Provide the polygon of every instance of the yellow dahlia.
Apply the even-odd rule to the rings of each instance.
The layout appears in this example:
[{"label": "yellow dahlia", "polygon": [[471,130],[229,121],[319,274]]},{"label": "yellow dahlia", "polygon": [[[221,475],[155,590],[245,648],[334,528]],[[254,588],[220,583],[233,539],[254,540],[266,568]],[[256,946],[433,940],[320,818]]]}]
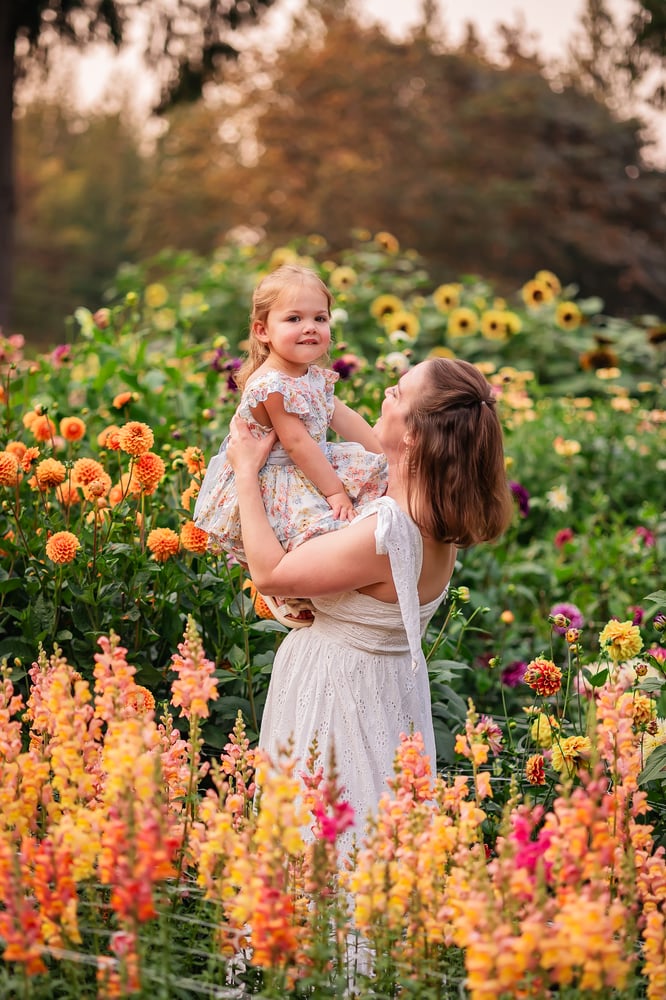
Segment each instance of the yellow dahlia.
[{"label": "yellow dahlia", "polygon": [[61,462],[51,458],[47,458],[38,463],[35,469],[35,477],[38,488],[42,490],[57,486],[64,482],[66,475],[66,470],[65,465]]},{"label": "yellow dahlia", "polygon": [[151,450],[154,440],[154,434],[150,427],[144,423],[137,421],[130,421],[123,425],[120,430],[118,438],[120,449],[133,457],[137,457]]},{"label": "yellow dahlia", "polygon": [[567,776],[571,777],[579,764],[588,761],[592,750],[592,745],[589,737],[571,736],[555,744],[552,749],[551,763],[554,769],[559,773],[566,771]]},{"label": "yellow dahlia", "polygon": [[604,628],[598,637],[602,650],[606,651],[614,662],[619,662],[628,660],[638,655],[643,646],[643,643],[638,626],[629,621],[622,622],[612,619]]},{"label": "yellow dahlia", "polygon": [[147,546],[156,561],[160,562],[164,562],[178,553],[180,543],[178,534],[170,528],[157,528],[150,531],[146,541]]},{"label": "yellow dahlia", "polygon": [[579,308],[575,303],[569,301],[565,301],[558,304],[555,315],[555,321],[557,326],[565,330],[575,330],[580,326],[582,318],[582,314]]},{"label": "yellow dahlia", "polygon": [[16,456],[11,452],[5,450],[0,453],[0,485],[9,486],[14,485],[18,482],[19,474],[19,462]]},{"label": "yellow dahlia", "polygon": [[477,332],[479,322],[477,313],[473,310],[467,307],[459,307],[452,310],[449,315],[448,324],[448,333],[453,337],[471,336]]},{"label": "yellow dahlia", "polygon": [[188,551],[199,554],[206,553],[208,546],[208,533],[202,529],[195,525],[193,521],[188,520],[181,526],[180,533],[180,542],[183,548]]},{"label": "yellow dahlia", "polygon": [[530,729],[530,734],[533,741],[539,746],[545,749],[550,748],[553,742],[554,735],[559,733],[560,725],[558,721],[554,716],[539,712],[532,723]]},{"label": "yellow dahlia", "polygon": [[76,555],[80,547],[80,543],[76,535],[68,531],[59,531],[52,535],[48,540],[46,544],[46,555],[53,562],[57,564],[66,564],[72,562]]},{"label": "yellow dahlia", "polygon": [[74,416],[62,418],[60,422],[60,433],[65,440],[72,442],[81,440],[84,436],[86,431],[86,424],[81,418]]},{"label": "yellow dahlia", "polygon": [[167,302],[169,295],[167,288],[163,285],[158,283],[152,283],[147,286],[145,290],[145,303],[151,308],[158,308],[162,306]]},{"label": "yellow dahlia", "polygon": [[459,305],[462,288],[461,284],[447,283],[439,286],[435,289],[432,296],[435,307],[441,312],[446,314]]},{"label": "yellow dahlia", "polygon": [[139,456],[134,469],[134,473],[137,481],[141,484],[145,493],[153,493],[164,475],[166,470],[165,464],[161,457],[153,452],[149,451]]}]

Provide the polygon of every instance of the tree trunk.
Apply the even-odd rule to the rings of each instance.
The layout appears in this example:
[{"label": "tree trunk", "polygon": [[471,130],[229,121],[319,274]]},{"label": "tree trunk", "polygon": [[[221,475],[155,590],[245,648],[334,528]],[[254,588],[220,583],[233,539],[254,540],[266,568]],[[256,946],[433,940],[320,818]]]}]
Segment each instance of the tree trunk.
[{"label": "tree trunk", "polygon": [[2,1],[0,5],[0,331],[6,336],[10,334],[10,312],[12,288],[13,260],[14,202],[13,111],[14,64],[14,38],[12,4]]}]

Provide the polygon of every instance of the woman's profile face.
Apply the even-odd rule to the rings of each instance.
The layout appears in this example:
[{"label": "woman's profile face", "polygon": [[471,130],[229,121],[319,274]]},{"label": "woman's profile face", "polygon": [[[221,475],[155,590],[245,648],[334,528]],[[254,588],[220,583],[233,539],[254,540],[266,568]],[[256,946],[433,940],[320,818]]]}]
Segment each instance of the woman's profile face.
[{"label": "woman's profile face", "polygon": [[386,389],[380,418],[375,425],[375,430],[386,453],[399,451],[404,444],[407,431],[406,418],[421,397],[427,377],[427,362],[422,362],[406,372],[395,385],[390,386]]}]

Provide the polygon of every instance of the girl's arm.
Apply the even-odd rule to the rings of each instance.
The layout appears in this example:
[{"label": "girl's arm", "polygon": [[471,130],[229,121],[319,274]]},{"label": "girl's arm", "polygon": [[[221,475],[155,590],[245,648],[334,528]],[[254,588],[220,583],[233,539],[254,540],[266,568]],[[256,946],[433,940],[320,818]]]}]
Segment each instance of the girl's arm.
[{"label": "girl's arm", "polygon": [[354,441],[362,445],[367,451],[382,454],[382,448],[371,425],[358,413],[335,397],[333,416],[329,426],[345,441]]},{"label": "girl's arm", "polygon": [[375,537],[376,517],[366,517],[341,529],[311,539],[289,552],[285,552],[275,535],[267,517],[258,481],[258,473],[268,454],[267,443],[276,441],[273,434],[262,440],[254,439],[245,422],[233,417],[226,455],[234,470],[239,504],[243,542],[249,568],[254,583],[259,591],[284,596],[319,596],[344,592],[393,581],[388,556],[377,555]]},{"label": "girl's arm", "polygon": [[344,485],[318,445],[309,434],[300,417],[284,410],[284,397],[278,392],[269,395],[264,402],[265,409],[281,443],[293,461],[324,496],[329,504],[335,517],[341,519],[352,519],[355,515],[353,505],[345,490]]}]

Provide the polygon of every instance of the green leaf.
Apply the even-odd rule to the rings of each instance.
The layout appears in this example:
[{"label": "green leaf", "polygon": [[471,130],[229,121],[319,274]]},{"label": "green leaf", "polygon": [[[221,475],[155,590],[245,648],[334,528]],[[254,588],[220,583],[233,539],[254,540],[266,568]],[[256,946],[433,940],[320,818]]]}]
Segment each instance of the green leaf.
[{"label": "green leaf", "polygon": [[638,778],[639,784],[645,784],[653,780],[659,779],[666,780],[666,745],[662,745],[653,750],[649,756],[645,766],[640,774]]}]

